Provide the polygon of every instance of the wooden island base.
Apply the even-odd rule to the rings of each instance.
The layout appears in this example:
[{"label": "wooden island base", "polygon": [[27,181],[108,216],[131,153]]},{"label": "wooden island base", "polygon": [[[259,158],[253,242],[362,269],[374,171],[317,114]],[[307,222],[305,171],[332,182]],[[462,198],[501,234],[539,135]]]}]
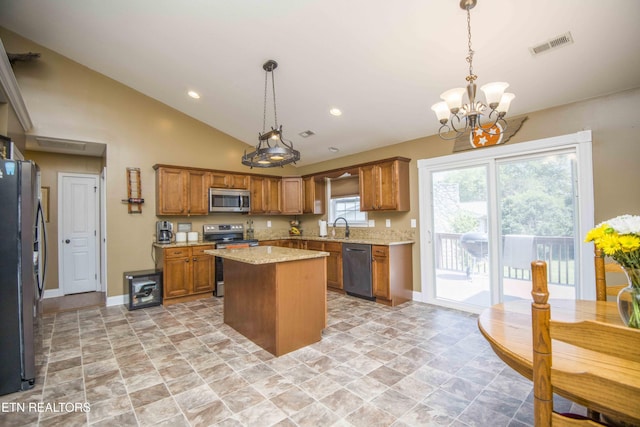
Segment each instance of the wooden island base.
[{"label": "wooden island base", "polygon": [[317,258],[262,264],[251,264],[230,259],[224,259],[225,294],[224,299],[224,322],[264,349],[278,357],[321,340],[322,331],[326,326],[326,258]]}]

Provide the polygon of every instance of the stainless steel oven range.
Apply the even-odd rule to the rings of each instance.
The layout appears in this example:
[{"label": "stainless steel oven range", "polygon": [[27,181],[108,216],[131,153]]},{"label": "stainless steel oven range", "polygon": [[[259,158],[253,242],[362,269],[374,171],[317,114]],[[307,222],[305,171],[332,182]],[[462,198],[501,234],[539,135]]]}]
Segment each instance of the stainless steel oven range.
[{"label": "stainless steel oven range", "polygon": [[[258,239],[244,239],[244,228],[243,224],[205,224],[203,227],[203,241],[215,243],[215,249],[221,249],[238,248],[254,246],[258,246]],[[220,297],[224,296],[223,260],[223,259],[215,256],[215,275],[216,287],[213,295]]]}]

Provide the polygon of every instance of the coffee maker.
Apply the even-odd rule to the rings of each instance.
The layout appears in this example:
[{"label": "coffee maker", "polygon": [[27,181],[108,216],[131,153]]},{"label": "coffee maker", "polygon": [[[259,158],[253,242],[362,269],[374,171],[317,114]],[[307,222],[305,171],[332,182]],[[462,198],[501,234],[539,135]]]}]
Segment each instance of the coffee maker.
[{"label": "coffee maker", "polygon": [[161,244],[167,244],[171,243],[171,240],[173,236],[173,224],[168,221],[157,221],[156,226],[156,243]]}]

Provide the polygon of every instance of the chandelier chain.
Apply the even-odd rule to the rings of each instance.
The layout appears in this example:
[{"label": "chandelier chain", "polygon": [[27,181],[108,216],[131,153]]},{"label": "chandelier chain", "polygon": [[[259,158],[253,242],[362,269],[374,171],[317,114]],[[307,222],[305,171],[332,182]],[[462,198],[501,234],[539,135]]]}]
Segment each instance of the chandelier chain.
[{"label": "chandelier chain", "polygon": [[267,87],[268,77],[266,71],[265,73],[264,95],[263,110],[263,124],[262,133],[264,134],[266,130],[266,120],[267,100]]},{"label": "chandelier chain", "polygon": [[467,13],[467,17],[468,39],[468,55],[465,60],[469,63],[469,75],[466,79],[467,81],[472,82],[478,78],[473,73],[473,62],[472,64],[474,52],[472,49],[471,29],[470,6],[466,8]]},{"label": "chandelier chain", "polygon": [[274,114],[275,128],[278,129],[278,121],[277,116],[276,101],[275,82],[275,78],[273,70],[271,70],[272,84],[273,101],[274,107],[273,105],[274,110]]}]

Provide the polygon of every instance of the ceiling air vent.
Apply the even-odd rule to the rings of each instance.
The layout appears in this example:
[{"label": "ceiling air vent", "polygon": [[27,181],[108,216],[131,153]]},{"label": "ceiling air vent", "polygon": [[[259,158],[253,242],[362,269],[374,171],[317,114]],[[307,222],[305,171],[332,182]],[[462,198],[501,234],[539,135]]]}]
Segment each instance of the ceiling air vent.
[{"label": "ceiling air vent", "polygon": [[558,36],[537,45],[529,48],[532,55],[535,56],[541,53],[559,48],[566,45],[573,43],[572,33],[568,32]]},{"label": "ceiling air vent", "polygon": [[306,138],[312,136],[316,134],[314,132],[310,130],[307,130],[300,133],[299,134],[301,137]]}]

